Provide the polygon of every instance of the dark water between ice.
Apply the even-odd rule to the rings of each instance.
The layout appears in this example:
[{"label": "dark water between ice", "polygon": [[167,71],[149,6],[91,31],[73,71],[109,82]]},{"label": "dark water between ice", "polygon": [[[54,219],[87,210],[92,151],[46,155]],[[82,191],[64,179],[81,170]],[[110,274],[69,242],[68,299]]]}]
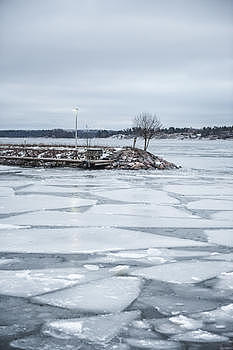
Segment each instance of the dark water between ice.
[{"label": "dark water between ice", "polygon": [[[233,183],[233,145],[233,141],[159,140],[151,144],[150,151],[183,167],[179,170],[163,171],[96,171],[68,169],[28,169],[0,166],[0,349],[56,350],[97,349],[117,350],[146,349],[208,349],[232,349],[233,327]],[[92,140],[93,144],[102,143],[119,146],[130,144],[130,140]],[[47,140],[68,144],[70,140]],[[17,142],[18,140],[2,139],[1,142]]]}]

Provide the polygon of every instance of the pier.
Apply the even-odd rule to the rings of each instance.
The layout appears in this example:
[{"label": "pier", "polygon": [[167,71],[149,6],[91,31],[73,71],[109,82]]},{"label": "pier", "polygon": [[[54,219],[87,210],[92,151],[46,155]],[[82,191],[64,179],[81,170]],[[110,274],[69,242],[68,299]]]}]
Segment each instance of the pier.
[{"label": "pier", "polygon": [[104,168],[111,165],[112,160],[108,159],[103,159],[105,151],[110,149],[106,147],[86,147],[82,146],[76,147],[69,146],[37,145],[19,145],[5,144],[0,146],[0,164],[5,165],[14,165],[36,167],[64,167],[87,168]]}]

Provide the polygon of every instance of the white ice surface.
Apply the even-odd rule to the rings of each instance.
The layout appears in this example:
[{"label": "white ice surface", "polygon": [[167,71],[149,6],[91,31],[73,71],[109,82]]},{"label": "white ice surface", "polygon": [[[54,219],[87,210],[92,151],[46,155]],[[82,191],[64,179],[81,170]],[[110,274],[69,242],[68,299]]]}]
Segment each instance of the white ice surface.
[{"label": "white ice surface", "polygon": [[228,226],[232,227],[233,225],[233,211],[227,210],[229,211],[221,211],[216,213],[212,215],[211,216],[211,220],[215,221],[222,222],[222,227],[226,227]]},{"label": "white ice surface", "polygon": [[12,296],[23,297],[27,297],[48,292],[66,287],[76,285],[75,280],[63,279],[58,278],[44,275],[45,276],[37,277],[32,276],[26,271],[8,271],[4,270],[0,272],[0,294]]},{"label": "white ice surface", "polygon": [[93,258],[89,260],[93,263],[122,263],[122,262],[126,263],[130,261],[133,262],[151,265],[161,264],[170,261],[174,260],[176,258],[186,257],[190,258],[195,257],[208,257],[210,254],[210,252],[204,251],[168,249],[160,248],[162,249],[150,248],[146,250],[132,250],[116,252],[108,253],[103,256],[98,256]]},{"label": "white ice surface", "polygon": [[[141,295],[135,303],[139,308],[145,308],[156,309],[162,314],[166,316],[172,316],[182,314],[189,315],[190,313],[206,311],[207,310],[212,310],[217,307],[218,304],[214,300],[202,299],[196,297],[192,298],[187,298],[182,296],[172,295],[164,295],[156,294],[147,296]],[[174,324],[173,327],[174,329]]]},{"label": "white ice surface", "polygon": [[134,270],[131,274],[133,275],[142,276],[148,279],[152,279],[159,280],[166,282],[175,283],[198,283],[207,279],[212,278],[218,275],[223,272],[232,271],[233,269],[233,265],[231,262],[215,261],[183,261],[185,262],[169,263],[162,265],[143,268]]},{"label": "white ice surface", "polygon": [[212,243],[225,246],[233,247],[233,229],[227,229],[223,230],[219,229],[220,230],[207,230],[203,231],[207,234],[208,240],[211,244]]},{"label": "white ice surface", "polygon": [[139,204],[116,205],[110,204],[112,205],[101,205],[95,206],[90,209],[88,213],[90,215],[121,215],[143,217],[147,220],[151,218],[158,220],[158,218],[200,218],[197,216],[195,216],[183,210],[177,209],[172,206],[161,204],[163,205],[155,205],[143,204],[137,203]]},{"label": "white ice surface", "polygon": [[219,254],[221,253],[209,253],[211,254],[207,257],[205,257],[205,259],[210,260],[218,260],[229,261],[233,261],[233,253]]},{"label": "white ice surface", "polygon": [[69,229],[22,229],[18,231],[12,231],[8,230],[0,233],[0,239],[1,243],[0,248],[1,251],[10,252],[47,253],[87,253],[117,250],[123,250],[143,248],[153,247],[157,248],[172,247],[195,247],[208,246],[206,243],[202,242],[159,235],[157,235],[135,231],[112,228],[71,228]]},{"label": "white ice surface", "polygon": [[19,262],[19,260],[15,258],[0,258],[0,265],[2,265],[14,263]]},{"label": "white ice surface", "polygon": [[215,210],[233,210],[233,201],[228,200],[216,199],[201,199],[203,200],[194,201],[190,203],[188,203],[187,207],[190,209],[196,209]]},{"label": "white ice surface", "polygon": [[229,304],[218,308],[211,311],[207,311],[199,313],[193,314],[192,317],[198,319],[200,319],[205,322],[220,322],[218,321],[224,322],[228,321],[233,322],[233,304]]},{"label": "white ice surface", "polygon": [[169,318],[169,321],[181,327],[182,328],[189,330],[193,330],[196,329],[201,328],[202,324],[202,322],[201,321],[190,318],[183,315],[178,315],[180,316],[176,316]]},{"label": "white ice surface", "polygon": [[109,252],[107,256],[115,258],[138,259],[143,258],[147,258],[149,259],[155,257],[167,258],[188,257],[205,256],[210,254],[209,252],[203,251],[186,250],[176,249],[169,249],[163,248],[159,249],[153,248],[148,248],[150,249],[142,250],[133,250],[118,252],[110,253]]},{"label": "white ice surface", "polygon": [[36,184],[32,186],[29,187],[31,188],[24,188],[20,190],[18,190],[18,193],[23,194],[27,194],[32,192],[35,193],[45,194],[50,193],[55,194],[64,193],[72,195],[74,195],[80,192],[80,188],[76,187],[70,187],[56,186],[56,182],[54,185],[43,185]]},{"label": "white ice surface", "polygon": [[214,287],[215,288],[222,290],[223,289],[228,289],[233,290],[233,272],[227,272],[229,273],[224,273],[218,276],[218,279]]},{"label": "white ice surface", "polygon": [[[48,212],[46,211],[29,213],[1,219],[1,222],[6,224],[29,225],[42,225],[56,226],[60,225],[65,226],[114,226],[137,227],[171,227],[194,228],[208,228],[223,227],[223,221],[215,219],[210,220],[206,219],[201,219],[197,217],[155,217],[147,217],[135,215],[122,215],[120,211],[122,207],[118,206],[118,212],[113,215],[106,214],[104,211],[104,204],[102,215],[89,210],[83,213],[77,212],[68,212],[54,211]],[[224,221],[224,226],[227,227],[232,226],[231,221]]]},{"label": "white ice surface", "polygon": [[214,184],[215,185],[208,185],[197,183],[199,184],[194,185],[190,184],[191,185],[182,184],[172,185],[168,185],[164,187],[164,190],[182,195],[189,196],[199,196],[197,197],[208,196],[215,197],[219,195],[222,196],[232,196],[233,194],[233,190],[232,188],[227,186]]},{"label": "white ice surface", "polygon": [[75,337],[96,343],[107,343],[113,339],[120,331],[122,327],[124,327],[135,319],[140,316],[140,311],[129,311],[131,312],[126,312],[89,317],[73,319],[63,320],[57,320],[49,322],[43,326],[42,332],[46,335],[61,338],[71,338]]},{"label": "white ice surface", "polygon": [[84,283],[114,275],[114,271],[109,271],[109,269],[102,268],[97,271],[90,271],[84,268],[54,268],[55,269],[19,270],[0,270],[0,294],[21,297],[28,297],[45,293],[71,286]]},{"label": "white ice surface", "polygon": [[19,229],[23,229],[28,228],[31,226],[25,225],[20,225],[8,224],[4,224],[0,223],[0,230],[10,230],[15,229],[13,230]]},{"label": "white ice surface", "polygon": [[169,318],[164,318],[151,320],[154,329],[158,332],[163,334],[170,335],[182,333],[188,330],[194,330],[198,329],[202,327],[203,323],[201,320],[198,320],[192,319],[183,315],[178,315],[180,316],[175,316],[168,319]]},{"label": "white ice surface", "polygon": [[132,301],[136,299],[140,292],[141,280],[134,277],[113,277],[111,278],[97,281],[77,286],[60,291],[43,295],[43,296],[34,297],[32,300],[40,303],[47,304],[64,308],[73,309],[81,311],[99,313],[110,313],[119,312],[125,309]]},{"label": "white ice surface", "polygon": [[178,202],[179,201],[174,198],[170,197],[166,192],[158,190],[140,187],[136,187],[132,189],[121,189],[109,191],[105,191],[95,192],[97,194],[103,197],[109,198],[109,199],[127,202],[152,203],[150,204],[177,204]]},{"label": "white ice surface", "polygon": [[43,196],[39,195],[35,195],[31,194],[33,195],[18,196],[6,198],[2,199],[0,205],[0,213],[5,214],[15,212],[19,212],[39,210],[49,209],[72,208],[82,206],[92,205],[96,204],[96,201],[87,199],[83,199],[72,197],[63,197],[43,195]]},{"label": "white ice surface", "polygon": [[126,338],[127,344],[128,344],[134,348],[146,349],[163,350],[182,350],[182,348],[181,344],[178,343],[173,341],[165,340],[145,339],[140,339],[128,338],[127,340]]},{"label": "white ice surface", "polygon": [[[3,186],[0,186],[0,197],[9,197],[14,196],[14,190],[11,188]],[[1,198],[1,203],[3,200],[3,198]]]},{"label": "white ice surface", "polygon": [[194,330],[196,331],[191,331],[179,334],[171,337],[170,339],[172,340],[186,342],[205,343],[220,343],[229,341],[229,339],[230,338],[219,335],[205,331],[201,330]]}]

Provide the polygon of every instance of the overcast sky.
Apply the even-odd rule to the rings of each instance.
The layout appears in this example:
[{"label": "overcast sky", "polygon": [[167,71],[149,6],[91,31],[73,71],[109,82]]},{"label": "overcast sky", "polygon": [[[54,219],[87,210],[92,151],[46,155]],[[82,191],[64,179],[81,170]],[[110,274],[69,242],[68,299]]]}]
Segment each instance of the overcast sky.
[{"label": "overcast sky", "polygon": [[72,109],[76,105],[80,107],[79,120],[79,127],[116,129],[130,127],[134,116],[143,111],[157,113],[165,126],[196,126],[233,124],[233,58],[232,54],[233,26],[233,0],[0,0],[0,129],[73,128],[74,120]]}]

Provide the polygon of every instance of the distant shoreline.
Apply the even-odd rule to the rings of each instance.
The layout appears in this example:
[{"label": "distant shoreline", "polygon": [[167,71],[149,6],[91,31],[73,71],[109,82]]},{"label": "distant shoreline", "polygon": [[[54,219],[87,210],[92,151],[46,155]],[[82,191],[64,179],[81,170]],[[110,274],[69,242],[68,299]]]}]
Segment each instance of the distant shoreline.
[{"label": "distant shoreline", "polygon": [[[222,139],[233,139],[233,126],[223,126],[219,127],[215,126],[214,127],[192,128],[175,128],[173,127],[160,129],[157,133],[155,138],[158,139],[204,139],[209,139],[213,140]],[[11,130],[0,130],[0,138],[20,138],[24,139],[29,138],[48,138],[57,139],[61,138],[70,139],[74,139],[76,133],[72,130],[58,129],[52,129],[46,130],[42,129],[34,130],[17,130],[13,129]],[[104,139],[112,137],[118,139],[130,139],[135,136],[133,127],[128,129],[116,130],[98,129],[78,130],[78,138],[87,140],[95,138],[104,138]]]}]

